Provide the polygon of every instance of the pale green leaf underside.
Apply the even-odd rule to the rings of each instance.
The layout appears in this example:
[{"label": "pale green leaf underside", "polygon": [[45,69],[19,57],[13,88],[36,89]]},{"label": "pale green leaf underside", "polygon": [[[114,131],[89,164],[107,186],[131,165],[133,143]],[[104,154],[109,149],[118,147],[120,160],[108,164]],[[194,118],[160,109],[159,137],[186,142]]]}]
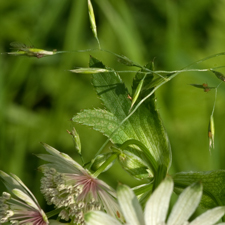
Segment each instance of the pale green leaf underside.
[{"label": "pale green leaf underside", "polygon": [[[114,130],[118,127],[122,120],[126,118],[129,113],[129,110],[131,106],[131,100],[128,98],[129,94],[124,84],[116,72],[107,72],[105,73],[101,73],[93,74],[93,85],[108,111],[104,110],[86,110],[74,116],[72,120],[75,122],[81,123],[92,127],[101,132],[108,137],[111,135]],[[140,141],[147,147],[158,163],[164,164],[169,167],[171,162],[171,153],[170,146],[167,135],[156,110],[153,103],[150,109],[143,103],[139,108],[118,130],[111,138],[112,143],[121,144],[130,139],[135,139]],[[90,64],[91,67],[105,68],[104,64],[91,57]]]},{"label": "pale green leaf underside", "polygon": [[[95,130],[99,131],[108,137],[112,132],[115,128],[116,129],[119,123],[118,119],[111,113],[105,110],[99,109],[95,109],[93,110],[84,110],[83,112],[79,113],[74,117],[73,116],[73,121],[80,122],[85,125],[93,127]],[[129,132],[126,133],[127,129],[123,129],[123,125],[114,136],[111,141],[115,143],[123,143],[125,139],[126,140],[129,139]]]},{"label": "pale green leaf underside", "polygon": [[195,172],[184,172],[178,173],[173,176],[176,188],[183,188],[197,181],[201,182],[203,186],[203,194],[201,202],[201,205],[205,207],[206,208],[212,208],[219,205],[225,205],[225,170],[217,170],[217,171]]}]

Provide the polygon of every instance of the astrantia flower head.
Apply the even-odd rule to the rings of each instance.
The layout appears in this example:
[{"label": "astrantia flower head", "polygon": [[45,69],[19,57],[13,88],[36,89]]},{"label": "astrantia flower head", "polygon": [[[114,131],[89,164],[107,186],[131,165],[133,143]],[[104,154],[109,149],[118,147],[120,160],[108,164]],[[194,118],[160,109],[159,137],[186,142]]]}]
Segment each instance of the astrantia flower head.
[{"label": "astrantia flower head", "polygon": [[19,224],[40,225],[45,225],[49,224],[47,217],[44,212],[40,207],[36,199],[33,195],[29,190],[18,177],[14,175],[10,176],[2,171],[0,171],[0,176],[4,183],[7,188],[13,195],[9,193],[4,192],[0,198],[0,224],[9,222],[12,224]]},{"label": "astrantia flower head", "polygon": [[37,155],[44,160],[51,163],[44,165],[39,168],[45,174],[41,181],[41,191],[49,204],[54,204],[56,208],[60,208],[61,210],[59,215],[62,219],[67,220],[71,219],[73,223],[84,224],[84,213],[85,213],[91,210],[99,210],[107,212],[110,215],[119,219],[120,215],[120,211],[118,203],[116,201],[116,193],[112,188],[102,181],[96,178],[66,154],[62,153],[48,145],[43,144],[49,154]]},{"label": "astrantia flower head", "polygon": [[[173,182],[171,178],[167,178],[158,187],[151,196],[146,205],[145,209],[143,213],[140,205],[137,198],[133,192],[129,187],[124,185],[120,185],[117,192],[118,196],[118,200],[123,214],[127,224],[132,225],[207,225],[213,225],[224,215],[225,211],[225,207],[217,207],[213,209],[209,210],[198,217],[191,222],[188,221],[189,218],[193,213],[196,209],[200,201],[202,193],[202,186],[199,184],[194,184],[185,189],[179,197],[173,209],[166,222],[170,199],[173,189]],[[105,225],[107,222],[107,225],[121,225],[118,221],[106,214],[101,212],[88,212],[85,216],[85,221],[87,225]],[[224,225],[225,223],[221,223],[220,225]]]}]

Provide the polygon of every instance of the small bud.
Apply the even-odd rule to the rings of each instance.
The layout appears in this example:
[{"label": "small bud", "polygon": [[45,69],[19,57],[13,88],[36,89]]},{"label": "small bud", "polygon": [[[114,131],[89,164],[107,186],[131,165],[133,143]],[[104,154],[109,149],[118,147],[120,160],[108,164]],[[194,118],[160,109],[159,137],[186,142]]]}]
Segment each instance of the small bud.
[{"label": "small bud", "polygon": [[224,82],[225,82],[225,76],[221,73],[217,71],[211,69],[211,70],[217,77],[218,78]]},{"label": "small bud", "polygon": [[153,177],[153,174],[151,170],[147,166],[143,159],[142,159],[130,152],[125,150],[122,151],[119,156],[119,161],[123,168],[130,174],[135,178],[140,180],[147,178]]},{"label": "small bud", "polygon": [[109,72],[111,71],[106,69],[100,68],[76,68],[78,69],[70,70],[68,71],[75,73],[89,74],[102,73]]},{"label": "small bud", "polygon": [[80,155],[81,155],[81,144],[80,140],[79,135],[74,127],[73,126],[72,132],[68,131],[67,132],[72,136],[74,143],[75,147]]},{"label": "small bud", "polygon": [[7,193],[8,192],[3,192],[2,194],[2,198],[5,200],[9,200],[11,198],[11,194]]},{"label": "small bud", "polygon": [[209,87],[208,84],[202,83],[204,84],[189,84],[197,88],[200,88],[204,90],[204,92],[208,92],[212,89],[215,89],[215,87]]}]

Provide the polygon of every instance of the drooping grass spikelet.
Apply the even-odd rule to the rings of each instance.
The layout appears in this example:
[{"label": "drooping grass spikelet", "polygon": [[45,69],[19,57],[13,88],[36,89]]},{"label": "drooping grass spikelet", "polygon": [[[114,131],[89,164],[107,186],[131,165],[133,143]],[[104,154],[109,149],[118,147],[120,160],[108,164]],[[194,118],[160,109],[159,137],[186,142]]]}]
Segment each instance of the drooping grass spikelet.
[{"label": "drooping grass spikelet", "polygon": [[101,49],[99,40],[97,34],[97,28],[95,18],[94,12],[92,4],[90,0],[88,0],[88,5],[89,17],[91,25],[91,28],[95,38],[96,38],[97,41],[99,46],[99,49]]},{"label": "drooping grass spikelet", "polygon": [[75,68],[77,69],[70,70],[68,71],[75,73],[90,74],[101,73],[110,72],[109,70],[101,68]]},{"label": "drooping grass spikelet", "polygon": [[214,147],[214,140],[215,132],[214,119],[213,114],[211,114],[209,124],[208,130],[209,144],[209,150],[211,153],[211,149],[215,148]]}]

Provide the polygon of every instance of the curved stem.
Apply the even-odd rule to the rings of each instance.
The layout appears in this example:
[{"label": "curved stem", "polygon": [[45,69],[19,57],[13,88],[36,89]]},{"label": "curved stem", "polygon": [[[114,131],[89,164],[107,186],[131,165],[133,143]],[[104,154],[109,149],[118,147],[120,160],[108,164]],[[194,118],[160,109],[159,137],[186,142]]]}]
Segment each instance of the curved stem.
[{"label": "curved stem", "polygon": [[98,168],[98,170],[93,173],[92,176],[96,178],[106,169],[106,167],[116,159],[118,154],[117,153],[113,153],[102,165]]}]

